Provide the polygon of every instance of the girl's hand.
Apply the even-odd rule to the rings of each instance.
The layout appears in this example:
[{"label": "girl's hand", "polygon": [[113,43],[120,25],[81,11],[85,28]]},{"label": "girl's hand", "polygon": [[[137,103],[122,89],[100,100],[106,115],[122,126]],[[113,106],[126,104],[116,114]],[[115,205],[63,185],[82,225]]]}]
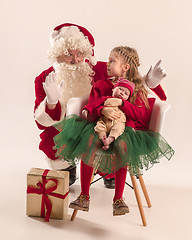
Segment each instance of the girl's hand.
[{"label": "girl's hand", "polygon": [[82,112],[82,117],[86,119],[88,118],[88,110],[86,109],[85,108]]},{"label": "girl's hand", "polygon": [[101,110],[101,114],[103,115],[110,120],[117,120],[115,119],[120,118],[121,114],[119,113],[117,109],[115,109],[112,107],[105,107]]},{"label": "girl's hand", "polygon": [[122,106],[123,101],[121,100],[123,99],[117,98],[109,98],[105,101],[104,105],[107,106],[111,106],[115,107]]}]

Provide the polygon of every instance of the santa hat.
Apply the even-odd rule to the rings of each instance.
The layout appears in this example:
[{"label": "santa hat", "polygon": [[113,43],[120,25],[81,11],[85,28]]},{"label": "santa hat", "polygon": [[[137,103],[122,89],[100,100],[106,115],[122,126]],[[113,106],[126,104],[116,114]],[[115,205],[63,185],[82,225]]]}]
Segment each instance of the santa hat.
[{"label": "santa hat", "polygon": [[115,85],[114,84],[114,88],[120,86],[127,88],[130,90],[130,96],[132,96],[135,86],[136,85],[132,82],[124,78],[120,77],[119,77]]},{"label": "santa hat", "polygon": [[54,29],[51,33],[50,39],[52,50],[52,54],[59,56],[61,54],[66,53],[67,55],[67,49],[78,49],[84,53],[85,57],[89,59],[89,61],[92,65],[96,65],[96,60],[94,56],[94,52],[93,48],[95,45],[94,39],[90,32],[85,28],[81,26],[74,24],[69,23],[65,23],[58,26],[54,28]]}]

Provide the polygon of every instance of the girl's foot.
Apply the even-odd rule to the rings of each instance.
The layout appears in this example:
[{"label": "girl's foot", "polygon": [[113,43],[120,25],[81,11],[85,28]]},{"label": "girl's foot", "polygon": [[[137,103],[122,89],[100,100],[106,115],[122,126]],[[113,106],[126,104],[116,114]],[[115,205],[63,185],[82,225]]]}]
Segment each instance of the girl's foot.
[{"label": "girl's foot", "polygon": [[127,213],[129,213],[129,209],[127,205],[122,198],[121,199],[117,199],[113,204],[113,216],[124,215]]},{"label": "girl's foot", "polygon": [[76,200],[71,202],[69,206],[69,208],[75,209],[78,210],[87,211],[88,213],[89,209],[90,197],[86,195],[80,195]]}]

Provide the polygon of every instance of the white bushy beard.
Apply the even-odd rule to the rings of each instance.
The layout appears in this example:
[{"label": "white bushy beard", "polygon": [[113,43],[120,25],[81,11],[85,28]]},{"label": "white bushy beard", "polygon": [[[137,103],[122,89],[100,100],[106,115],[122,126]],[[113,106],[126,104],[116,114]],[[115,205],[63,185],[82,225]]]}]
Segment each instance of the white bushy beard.
[{"label": "white bushy beard", "polygon": [[80,62],[82,63],[74,64],[58,63],[54,63],[53,66],[55,70],[57,82],[59,83],[64,80],[64,89],[62,98],[63,98],[65,104],[68,104],[67,103],[70,98],[77,97],[85,96],[89,95],[92,85],[91,87],[91,82],[92,78],[91,77],[94,73],[89,64],[85,62]]}]

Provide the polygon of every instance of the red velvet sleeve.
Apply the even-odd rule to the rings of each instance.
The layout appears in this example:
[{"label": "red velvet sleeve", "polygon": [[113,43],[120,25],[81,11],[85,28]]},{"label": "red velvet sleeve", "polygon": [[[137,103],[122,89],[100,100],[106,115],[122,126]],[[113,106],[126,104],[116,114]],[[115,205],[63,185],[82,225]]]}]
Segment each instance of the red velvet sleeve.
[{"label": "red velvet sleeve", "polygon": [[[45,98],[46,96],[45,92],[43,88],[43,82],[45,82],[45,78],[49,75],[49,73],[53,71],[53,67],[50,67],[50,68],[44,71],[38,76],[36,77],[35,82],[35,103],[34,112],[37,108]],[[58,102],[55,108],[56,109],[48,109],[48,107],[46,107],[45,111],[52,119],[57,121],[58,120],[60,119],[61,111],[61,106],[59,102]],[[40,128],[41,130],[44,129],[48,128],[36,122],[39,129]]]},{"label": "red velvet sleeve", "polygon": [[148,130],[149,121],[150,121],[151,114],[155,100],[155,98],[150,98],[148,99],[149,105],[149,109],[146,108],[144,103],[140,97],[137,97],[135,104],[133,104],[128,101],[123,101],[124,105],[120,107],[119,107],[125,114],[127,118],[135,121],[136,129],[144,130]]},{"label": "red velvet sleeve", "polygon": [[113,85],[110,80],[100,80],[96,82],[95,82],[92,88],[89,96],[89,100],[88,103],[89,103],[96,100],[102,96],[112,96],[112,91]]},{"label": "red velvet sleeve", "polygon": [[107,64],[106,62],[98,61],[96,65],[94,67],[93,65],[93,70],[95,73],[94,77],[93,75],[94,82],[95,82],[102,79],[102,80],[106,80],[108,79],[107,68]]},{"label": "red velvet sleeve", "polygon": [[166,101],[167,98],[164,91],[161,86],[162,85],[158,85],[156,88],[152,89],[151,90],[155,92],[157,96],[159,96],[160,99],[164,101]]},{"label": "red velvet sleeve", "polygon": [[[103,96],[112,96],[112,91],[113,85],[110,80],[98,80],[100,81],[96,81],[93,86],[89,96],[89,100],[88,103],[90,103],[98,99]],[[100,105],[101,106],[96,107],[93,109],[92,110],[92,115],[94,119],[96,119],[101,116],[101,111],[104,106]]]},{"label": "red velvet sleeve", "polygon": [[128,119],[131,119],[135,121],[143,117],[144,116],[146,111],[145,112],[145,107],[144,102],[140,102],[139,106],[133,104],[128,101],[124,101],[123,99],[123,106],[118,107],[125,113],[125,114]]},{"label": "red velvet sleeve", "polygon": [[98,87],[98,83],[94,83],[94,84],[89,95],[88,103],[90,103],[101,97],[101,93],[99,88]]},{"label": "red velvet sleeve", "polygon": [[59,121],[60,120],[61,112],[61,106],[59,101],[54,109],[49,109],[46,105],[46,111],[45,112],[55,121]]},{"label": "red velvet sleeve", "polygon": [[84,109],[87,109],[91,115],[93,114],[94,110],[100,106],[102,106],[105,101],[108,97],[107,96],[103,96],[99,98],[94,101],[91,101],[93,102],[87,104],[87,105],[84,106]]},{"label": "red velvet sleeve", "polygon": [[36,110],[36,109],[44,99],[45,99],[46,95],[44,91],[42,83],[44,82],[44,77],[41,75],[43,74],[39,75],[40,76],[36,77],[35,82],[35,94],[36,98],[35,101],[35,105],[34,110]]}]

